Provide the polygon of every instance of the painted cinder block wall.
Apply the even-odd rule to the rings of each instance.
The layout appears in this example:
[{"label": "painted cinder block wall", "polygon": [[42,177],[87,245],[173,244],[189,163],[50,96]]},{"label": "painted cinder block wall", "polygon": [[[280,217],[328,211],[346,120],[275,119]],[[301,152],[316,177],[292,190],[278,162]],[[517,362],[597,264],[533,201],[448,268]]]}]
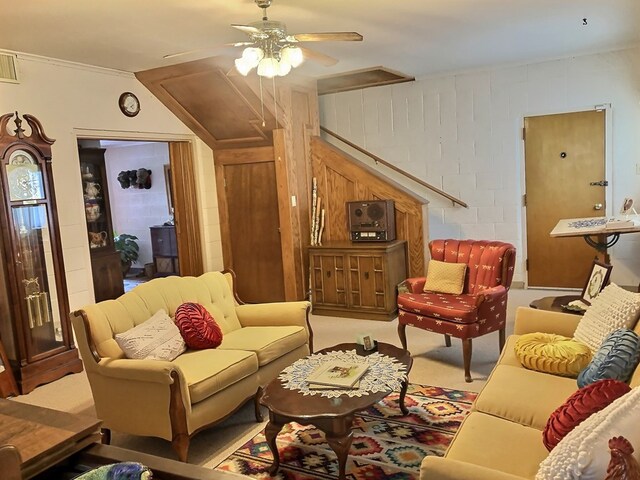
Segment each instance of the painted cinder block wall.
[{"label": "painted cinder block wall", "polygon": [[[419,79],[413,82],[320,96],[320,108],[322,125],[418,177],[465,201],[470,208],[455,207],[448,201],[408,183],[403,183],[429,198],[429,229],[431,238],[474,238],[497,239],[513,242],[519,252],[514,281],[526,282],[524,267],[526,237],[522,196],[524,192],[524,158],[521,132],[524,117],[528,116],[593,109],[597,105],[607,105],[607,176],[609,180],[607,214],[615,213],[625,197],[633,197],[640,203],[640,46],[607,52],[521,65],[505,66]],[[622,285],[637,285],[640,281],[640,234],[624,235],[610,251],[613,268],[612,281]]]}]

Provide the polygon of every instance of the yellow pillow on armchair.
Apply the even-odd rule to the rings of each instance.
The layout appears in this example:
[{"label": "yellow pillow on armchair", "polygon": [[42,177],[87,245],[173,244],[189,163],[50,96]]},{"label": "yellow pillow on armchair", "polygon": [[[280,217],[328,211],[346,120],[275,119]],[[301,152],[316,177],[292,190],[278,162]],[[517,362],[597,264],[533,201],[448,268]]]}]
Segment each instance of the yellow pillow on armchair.
[{"label": "yellow pillow on armchair", "polygon": [[423,290],[426,292],[433,292],[459,295],[463,292],[465,276],[467,268],[467,264],[463,263],[457,263],[445,262],[434,260],[430,260],[428,266],[426,281]]}]

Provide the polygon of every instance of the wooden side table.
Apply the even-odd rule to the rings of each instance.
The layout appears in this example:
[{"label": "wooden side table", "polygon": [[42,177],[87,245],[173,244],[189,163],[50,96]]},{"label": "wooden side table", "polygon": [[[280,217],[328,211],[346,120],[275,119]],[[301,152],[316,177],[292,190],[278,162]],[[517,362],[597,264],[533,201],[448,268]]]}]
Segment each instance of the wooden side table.
[{"label": "wooden side table", "polygon": [[581,295],[566,295],[564,296],[549,296],[534,300],[528,305],[532,308],[551,311],[575,314],[576,315],[581,315],[584,313],[581,312],[565,309],[562,306],[567,304],[572,301],[580,299]]}]

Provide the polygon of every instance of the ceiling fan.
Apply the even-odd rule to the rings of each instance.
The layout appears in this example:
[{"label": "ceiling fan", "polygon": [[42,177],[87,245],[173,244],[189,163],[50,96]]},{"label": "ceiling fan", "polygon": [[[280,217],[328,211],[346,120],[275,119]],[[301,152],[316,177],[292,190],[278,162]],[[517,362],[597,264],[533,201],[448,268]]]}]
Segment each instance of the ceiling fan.
[{"label": "ceiling fan", "polygon": [[242,56],[235,61],[236,68],[241,75],[246,75],[255,67],[259,75],[269,78],[287,75],[294,68],[300,65],[305,58],[316,61],[327,66],[335,65],[338,60],[322,53],[297,45],[304,42],[341,41],[362,41],[363,36],[356,32],[333,32],[288,34],[284,22],[269,20],[266,9],[271,5],[272,0],[254,0],[257,5],[263,12],[262,20],[245,25],[235,24],[230,25],[248,35],[249,41],[230,44],[235,47],[245,46]]}]

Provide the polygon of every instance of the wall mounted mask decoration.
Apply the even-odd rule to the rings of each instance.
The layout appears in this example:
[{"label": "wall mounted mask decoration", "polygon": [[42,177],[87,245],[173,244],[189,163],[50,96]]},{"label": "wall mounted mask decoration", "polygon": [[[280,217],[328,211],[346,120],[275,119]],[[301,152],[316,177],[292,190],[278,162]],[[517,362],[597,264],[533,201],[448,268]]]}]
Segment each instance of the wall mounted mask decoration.
[{"label": "wall mounted mask decoration", "polygon": [[139,188],[151,189],[151,170],[143,168],[139,168],[137,171],[137,178],[136,182],[138,187]]},{"label": "wall mounted mask decoration", "polygon": [[120,184],[121,188],[126,189],[130,187],[131,185],[129,177],[129,172],[127,171],[122,171],[118,173],[117,179]]}]

